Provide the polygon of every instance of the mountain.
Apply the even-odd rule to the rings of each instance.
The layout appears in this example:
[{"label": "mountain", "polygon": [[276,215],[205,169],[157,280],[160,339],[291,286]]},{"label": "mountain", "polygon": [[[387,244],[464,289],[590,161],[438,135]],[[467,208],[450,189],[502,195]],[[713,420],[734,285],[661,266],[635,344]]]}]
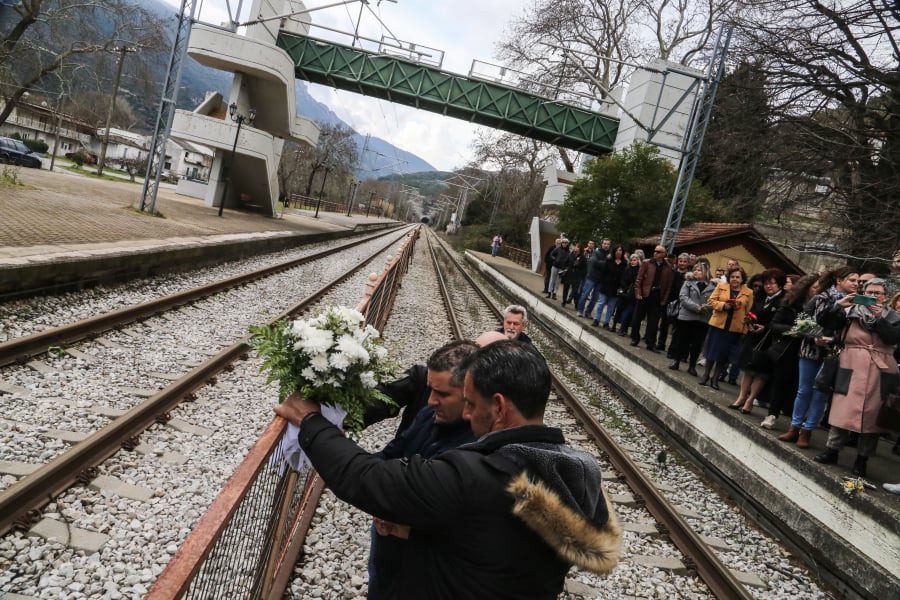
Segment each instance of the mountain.
[{"label": "mountain", "polygon": [[[365,134],[357,132],[354,137],[360,157],[360,165],[355,176],[361,179],[377,178],[398,173],[414,173],[438,170],[425,160],[410,152],[401,149],[378,137],[369,137],[367,143]],[[305,117],[321,123],[348,125],[326,106],[312,97],[308,90],[309,82],[298,80],[296,85],[298,113]]]},{"label": "mountain", "polygon": [[[434,171],[438,170],[418,156],[377,137],[369,137],[367,142],[365,132],[357,132],[355,136],[360,162],[356,175],[360,179],[372,179],[395,174]],[[206,92],[218,91],[226,95],[231,83],[231,74],[203,66],[193,59],[189,58],[183,66],[181,88],[177,104],[180,109],[192,110],[204,99]],[[298,80],[296,86],[298,114],[321,123],[348,125],[343,121],[327,106],[316,100],[308,92],[309,82]],[[158,15],[169,25],[170,31],[174,31],[177,21],[177,10],[161,0],[150,0],[144,3],[144,7]],[[163,57],[153,57],[155,81],[163,81],[168,60],[168,49]],[[150,111],[139,111],[144,114],[151,113],[155,116],[158,109],[155,104]]]}]

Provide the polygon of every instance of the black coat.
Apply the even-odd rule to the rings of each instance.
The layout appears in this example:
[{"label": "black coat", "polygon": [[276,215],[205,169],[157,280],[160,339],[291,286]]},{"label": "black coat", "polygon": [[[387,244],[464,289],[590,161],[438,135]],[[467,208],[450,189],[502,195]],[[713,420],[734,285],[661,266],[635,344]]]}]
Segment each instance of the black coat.
[{"label": "black coat", "polygon": [[[400,586],[400,598],[439,600],[479,598],[519,600],[555,600],[561,591],[571,561],[598,572],[608,572],[618,560],[621,529],[600,488],[599,469],[593,457],[564,447],[561,431],[541,426],[525,426],[490,433],[477,442],[427,460],[417,456],[400,460],[381,460],[357,446],[319,414],[304,419],[298,440],[321,476],[337,497],[377,517],[412,526]],[[568,546],[553,548],[548,540],[557,538]],[[514,499],[518,516],[513,516]],[[564,512],[571,520],[560,518]]]}]

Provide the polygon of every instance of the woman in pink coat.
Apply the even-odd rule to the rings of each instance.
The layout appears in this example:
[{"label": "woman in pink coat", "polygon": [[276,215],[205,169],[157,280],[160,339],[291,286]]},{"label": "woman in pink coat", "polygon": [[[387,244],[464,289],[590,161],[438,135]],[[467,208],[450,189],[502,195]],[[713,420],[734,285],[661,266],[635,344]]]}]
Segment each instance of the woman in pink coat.
[{"label": "woman in pink coat", "polygon": [[900,339],[900,314],[884,304],[887,299],[886,281],[875,277],[867,282],[862,294],[850,293],[839,300],[818,318],[821,326],[835,329],[835,339],[843,339],[843,349],[840,354],[838,375],[834,385],[829,421],[830,428],[825,451],[813,458],[818,463],[831,464],[837,462],[839,452],[844,446],[851,431],[859,433],[857,456],[852,469],[853,476],[865,477],[868,457],[874,454],[880,434],[888,432],[877,426],[876,419],[884,397],[900,384],[900,374],[893,352]]}]

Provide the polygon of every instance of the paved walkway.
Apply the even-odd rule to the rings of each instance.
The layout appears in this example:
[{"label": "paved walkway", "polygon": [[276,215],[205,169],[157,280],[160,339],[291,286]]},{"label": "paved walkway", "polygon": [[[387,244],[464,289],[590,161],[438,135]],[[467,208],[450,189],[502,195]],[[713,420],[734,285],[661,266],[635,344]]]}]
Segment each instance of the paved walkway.
[{"label": "paved walkway", "polygon": [[155,207],[162,217],[154,217],[139,211],[142,188],[141,182],[136,183],[101,180],[65,171],[50,171],[21,168],[17,174],[24,187],[0,187],[0,265],[44,260],[96,251],[106,253],[112,248],[126,248],[130,245],[144,249],[200,239],[206,242],[243,236],[258,237],[262,235],[300,235],[350,229],[360,224],[385,222],[389,219],[321,212],[317,220],[310,211],[289,210],[280,218],[225,209],[223,217],[218,217],[218,208],[205,206],[201,200],[176,194],[172,185],[160,184]]}]

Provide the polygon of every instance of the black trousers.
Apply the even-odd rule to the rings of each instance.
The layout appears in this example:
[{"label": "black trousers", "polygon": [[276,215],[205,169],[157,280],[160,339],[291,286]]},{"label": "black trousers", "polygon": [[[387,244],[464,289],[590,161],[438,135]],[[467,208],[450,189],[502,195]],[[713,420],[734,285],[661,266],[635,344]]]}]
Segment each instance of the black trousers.
[{"label": "black trousers", "polygon": [[640,341],[640,325],[644,318],[648,319],[644,338],[648,346],[655,346],[660,317],[664,308],[660,304],[660,297],[658,291],[654,291],[647,297],[637,301],[631,327],[631,339],[634,341]]},{"label": "black trousers", "polygon": [[675,324],[670,347],[672,356],[675,360],[682,361],[687,360],[690,366],[695,366],[703,346],[707,332],[708,326],[706,322],[702,321],[684,321],[678,320]]}]

